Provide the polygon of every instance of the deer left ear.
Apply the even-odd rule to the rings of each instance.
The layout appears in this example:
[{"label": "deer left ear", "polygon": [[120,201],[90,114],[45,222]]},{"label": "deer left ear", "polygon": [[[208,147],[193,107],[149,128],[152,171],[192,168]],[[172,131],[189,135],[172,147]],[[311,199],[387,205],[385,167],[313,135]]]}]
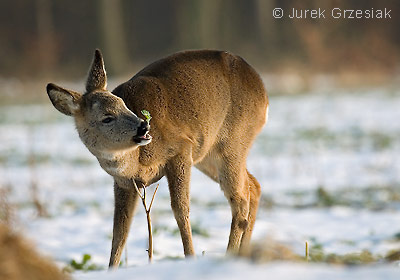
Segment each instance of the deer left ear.
[{"label": "deer left ear", "polygon": [[89,71],[87,80],[86,85],[86,90],[87,92],[91,92],[97,90],[106,90],[107,84],[107,80],[104,62],[102,55],[99,49],[96,49],[95,52],[93,61],[91,67]]},{"label": "deer left ear", "polygon": [[75,114],[80,108],[81,98],[81,94],[70,90],[68,90],[51,83],[49,83],[46,88],[49,97],[52,103],[57,110],[66,115],[71,116]]}]

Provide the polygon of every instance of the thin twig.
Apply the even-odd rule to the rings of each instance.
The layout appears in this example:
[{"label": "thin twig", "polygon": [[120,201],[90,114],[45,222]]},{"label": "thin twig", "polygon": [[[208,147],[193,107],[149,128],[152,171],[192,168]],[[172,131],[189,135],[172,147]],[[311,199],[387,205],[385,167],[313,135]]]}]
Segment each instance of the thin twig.
[{"label": "thin twig", "polygon": [[156,187],[152,197],[151,202],[149,208],[149,212],[151,210],[155,196],[156,193],[158,189],[159,185],[158,183],[157,187]]},{"label": "thin twig", "polygon": [[307,240],[305,243],[305,258],[308,263],[309,260],[309,244]]},{"label": "thin twig", "polygon": [[125,266],[127,269],[128,265],[128,249],[126,245],[125,247]]},{"label": "thin twig", "polygon": [[148,243],[148,250],[149,263],[153,262],[152,261],[153,255],[153,240],[152,229],[150,212],[154,201],[155,195],[158,189],[159,185],[158,184],[153,194],[149,207],[147,207],[146,200],[146,186],[143,185],[143,194],[142,194],[137,186],[136,182],[133,179],[133,184],[138,194],[142,201],[146,214],[148,229],[149,238]]},{"label": "thin twig", "polygon": [[138,194],[143,201],[144,198],[141,193],[137,186],[136,182],[134,181],[136,180],[132,180],[133,182],[133,184]]},{"label": "thin twig", "polygon": [[[29,142],[29,150],[28,163],[30,171],[30,189],[32,201],[35,208],[39,217],[48,217],[50,216],[45,207],[44,203],[41,202],[39,197],[39,193],[37,181],[36,158],[34,146],[34,141],[35,137],[30,137],[34,139],[29,139],[28,144]],[[32,126],[29,129],[29,134],[30,136],[34,135]]]},{"label": "thin twig", "polygon": [[152,228],[151,219],[150,215],[150,211],[146,211],[146,215],[148,227],[149,240],[148,241],[148,251],[149,263],[152,263],[153,255],[153,245]]}]

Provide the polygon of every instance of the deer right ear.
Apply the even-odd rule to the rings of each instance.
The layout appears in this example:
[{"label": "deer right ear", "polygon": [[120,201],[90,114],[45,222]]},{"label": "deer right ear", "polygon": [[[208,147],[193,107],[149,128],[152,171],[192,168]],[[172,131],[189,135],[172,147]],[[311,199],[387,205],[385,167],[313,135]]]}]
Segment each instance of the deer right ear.
[{"label": "deer right ear", "polygon": [[105,69],[104,62],[102,55],[99,49],[96,49],[95,52],[92,64],[89,71],[87,80],[86,85],[86,90],[87,92],[91,92],[97,90],[106,90],[107,84],[107,78]]},{"label": "deer right ear", "polygon": [[79,110],[80,106],[81,94],[73,91],[62,88],[54,84],[49,83],[46,88],[49,97],[52,103],[57,110],[66,115],[70,116],[75,114]]}]

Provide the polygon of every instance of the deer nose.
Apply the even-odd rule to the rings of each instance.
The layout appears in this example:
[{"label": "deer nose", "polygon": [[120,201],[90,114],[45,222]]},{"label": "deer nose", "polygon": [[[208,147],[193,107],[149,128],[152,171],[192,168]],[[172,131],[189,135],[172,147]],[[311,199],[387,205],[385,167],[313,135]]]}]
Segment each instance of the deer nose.
[{"label": "deer nose", "polygon": [[148,130],[149,132],[150,126],[147,122],[142,120],[140,125],[137,130],[137,134],[140,135],[144,135]]}]

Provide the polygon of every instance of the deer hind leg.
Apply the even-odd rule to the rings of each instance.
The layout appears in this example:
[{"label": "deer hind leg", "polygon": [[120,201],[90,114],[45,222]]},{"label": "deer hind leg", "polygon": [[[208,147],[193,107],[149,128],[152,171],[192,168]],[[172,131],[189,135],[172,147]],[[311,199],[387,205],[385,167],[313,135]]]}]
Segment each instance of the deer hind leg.
[{"label": "deer hind leg", "polygon": [[171,206],[180,231],[185,257],[192,256],[195,254],[192,240],[192,234],[189,216],[190,190],[190,176],[192,163],[190,159],[179,156],[170,161],[167,166],[166,171],[171,200]]},{"label": "deer hind leg", "polygon": [[231,206],[232,216],[231,231],[227,248],[227,252],[233,254],[238,254],[241,242],[242,236],[249,226],[249,219],[250,195],[249,182],[245,166],[245,163],[238,163],[236,157],[224,159],[219,173],[220,184],[223,191]]},{"label": "deer hind leg", "polygon": [[114,221],[113,232],[112,247],[109,265],[110,268],[117,268],[119,264],[122,252],[126,242],[128,235],[134,212],[135,208],[137,204],[137,200],[138,196],[134,188],[121,188],[115,182],[114,187],[115,206],[114,213]]},{"label": "deer hind leg", "polygon": [[248,226],[244,232],[241,240],[240,249],[240,254],[245,254],[249,247],[251,237],[255,222],[261,193],[261,189],[260,185],[254,176],[247,171],[247,175],[250,189],[250,200],[248,220],[249,223]]}]

